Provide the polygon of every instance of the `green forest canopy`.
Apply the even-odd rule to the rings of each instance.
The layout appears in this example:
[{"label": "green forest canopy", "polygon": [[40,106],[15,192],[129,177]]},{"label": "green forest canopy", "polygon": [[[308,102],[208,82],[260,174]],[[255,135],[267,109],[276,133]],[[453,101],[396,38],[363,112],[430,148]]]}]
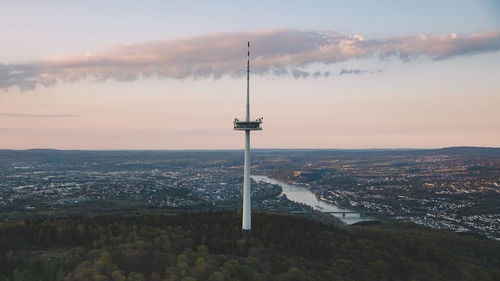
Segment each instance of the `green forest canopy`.
[{"label": "green forest canopy", "polygon": [[231,211],[199,212],[173,214],[123,215],[112,215],[78,218],[40,219],[0,224],[0,280],[349,280],[500,280],[500,242],[447,231],[440,231],[407,223],[393,223],[362,226],[340,227],[329,226],[297,216],[263,212],[254,213],[252,232],[241,232],[241,214]]}]

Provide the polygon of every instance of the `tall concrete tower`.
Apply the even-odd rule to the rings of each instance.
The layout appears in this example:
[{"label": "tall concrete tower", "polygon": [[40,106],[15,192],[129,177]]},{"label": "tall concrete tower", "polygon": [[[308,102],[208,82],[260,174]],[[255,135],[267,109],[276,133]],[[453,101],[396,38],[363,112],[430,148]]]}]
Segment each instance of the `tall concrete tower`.
[{"label": "tall concrete tower", "polygon": [[251,230],[251,198],[250,175],[250,131],[262,130],[261,126],[263,117],[254,121],[250,121],[250,110],[249,87],[249,80],[250,68],[249,66],[250,42],[248,42],[247,65],[247,80],[246,113],[246,117],[245,121],[241,121],[235,118],[234,123],[234,130],[238,130],[245,131],[245,143],[244,176],[243,199],[243,207],[242,230]]}]

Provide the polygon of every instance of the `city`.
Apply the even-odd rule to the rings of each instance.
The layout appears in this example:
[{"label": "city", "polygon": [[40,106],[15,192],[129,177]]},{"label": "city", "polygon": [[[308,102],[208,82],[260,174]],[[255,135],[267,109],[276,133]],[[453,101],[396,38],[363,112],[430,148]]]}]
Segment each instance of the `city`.
[{"label": "city", "polygon": [[[308,187],[320,200],[353,210],[369,212],[370,216],[381,221],[408,221],[434,228],[476,233],[491,238],[499,238],[500,228],[500,167],[499,149],[465,148],[450,148],[439,150],[340,151],[260,150],[254,152],[254,174],[262,174],[285,182]],[[242,190],[242,155],[239,151],[197,152],[181,151],[121,152],[31,150],[33,151],[1,151],[0,206],[3,220],[35,214],[48,214],[63,210],[67,213],[87,213],[100,208],[118,210],[149,208],[161,208],[181,210],[216,210],[241,208]],[[252,198],[253,208],[272,211],[318,213],[310,207],[283,198],[280,186],[253,181]]]}]

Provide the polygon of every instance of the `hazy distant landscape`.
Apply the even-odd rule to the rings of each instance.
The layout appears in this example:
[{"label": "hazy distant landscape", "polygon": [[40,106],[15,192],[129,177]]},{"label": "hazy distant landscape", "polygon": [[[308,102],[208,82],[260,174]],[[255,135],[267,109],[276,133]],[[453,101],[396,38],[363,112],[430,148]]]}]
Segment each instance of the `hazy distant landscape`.
[{"label": "hazy distant landscape", "polygon": [[[491,238],[500,238],[500,148],[448,148],[432,150],[254,150],[253,155],[253,173],[307,187],[322,201],[366,213],[375,219],[382,221],[400,221],[411,222],[434,228],[476,233]],[[30,217],[77,216],[142,209],[153,209],[177,211],[241,209],[243,155],[241,151],[79,151],[33,150],[22,151],[4,150],[0,152],[0,218],[7,221]],[[254,181],[252,191],[254,209],[292,213],[298,213],[333,223],[338,220],[326,214],[321,214],[309,206],[298,204],[283,197],[279,186]]]}]

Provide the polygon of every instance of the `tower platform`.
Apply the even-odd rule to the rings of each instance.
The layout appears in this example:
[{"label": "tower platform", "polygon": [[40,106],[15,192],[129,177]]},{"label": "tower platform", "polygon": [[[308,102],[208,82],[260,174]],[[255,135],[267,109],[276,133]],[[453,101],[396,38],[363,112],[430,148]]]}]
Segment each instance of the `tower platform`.
[{"label": "tower platform", "polygon": [[253,131],[257,130],[261,130],[263,129],[259,126],[262,124],[262,118],[260,118],[254,121],[241,121],[235,118],[234,123],[233,121],[234,126],[234,130]]}]

